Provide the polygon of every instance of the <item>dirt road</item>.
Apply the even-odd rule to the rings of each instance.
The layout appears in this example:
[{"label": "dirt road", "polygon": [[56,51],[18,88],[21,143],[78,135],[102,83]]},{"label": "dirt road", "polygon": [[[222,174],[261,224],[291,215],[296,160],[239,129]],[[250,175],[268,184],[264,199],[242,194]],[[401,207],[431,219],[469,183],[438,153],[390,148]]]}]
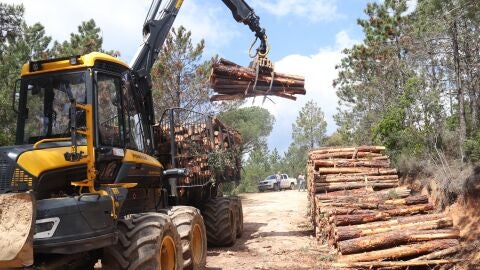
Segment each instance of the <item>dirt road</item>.
[{"label": "dirt road", "polygon": [[328,253],[328,248],[318,247],[314,238],[312,229],[307,220],[307,197],[305,192],[291,191],[282,191],[240,195],[243,203],[244,219],[244,235],[238,240],[235,245],[229,248],[209,248],[207,260],[207,270],[218,270],[239,269],[243,270],[252,269],[329,269],[321,266],[332,257]]}]

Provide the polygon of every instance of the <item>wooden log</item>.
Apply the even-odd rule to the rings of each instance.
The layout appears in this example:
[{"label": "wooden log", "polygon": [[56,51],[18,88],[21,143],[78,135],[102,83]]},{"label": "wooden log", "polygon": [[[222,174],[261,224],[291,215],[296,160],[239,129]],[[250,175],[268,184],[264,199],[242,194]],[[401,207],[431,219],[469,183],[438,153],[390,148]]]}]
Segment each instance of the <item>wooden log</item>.
[{"label": "wooden log", "polygon": [[[435,214],[418,215],[402,217],[403,216],[396,217],[391,219],[391,220],[372,223],[364,224],[360,224],[352,226],[349,227],[352,229],[370,229],[374,228],[390,226],[395,225],[411,223],[423,221],[434,220],[444,218],[446,217],[446,215],[442,213],[433,213]],[[340,226],[338,229],[341,230]]]},{"label": "wooden log", "polygon": [[384,212],[391,216],[401,216],[414,214],[421,213],[433,210],[434,208],[433,204],[428,203],[426,204],[422,204],[396,208],[397,209],[385,210]]},{"label": "wooden log", "polygon": [[[341,197],[334,198],[327,200],[319,201],[319,203],[326,205],[333,203],[338,207],[343,206],[340,204],[344,204],[348,207],[353,207],[352,204],[369,204],[390,206],[401,205],[411,205],[428,203],[428,198],[423,195],[411,196],[403,198],[397,199],[393,199],[387,194],[376,194],[374,193],[370,196],[363,196]],[[372,208],[373,207],[369,207],[365,209]]]},{"label": "wooden log", "polygon": [[384,157],[384,155],[379,153],[365,152],[359,152],[351,151],[349,152],[336,152],[321,154],[312,154],[310,157],[311,160],[327,159],[332,158],[352,158],[355,154],[355,158],[367,158]]},{"label": "wooden log", "polygon": [[437,251],[409,260],[411,261],[415,261],[430,260],[434,259],[443,258],[450,255],[454,254],[462,250],[463,246],[462,245],[458,245],[452,247]]},{"label": "wooden log", "polygon": [[[232,78],[232,81],[244,80],[248,80],[254,82],[255,80],[259,81],[263,81],[270,82],[272,78],[270,75],[260,74],[257,75],[254,69],[236,66],[229,66],[220,64],[216,64],[213,66],[213,70],[210,82],[214,85],[217,78],[224,78],[222,79]],[[304,80],[299,80],[295,78],[283,77],[277,76],[277,74],[274,74],[274,82],[281,83],[286,86],[295,85],[300,85],[304,84]]]},{"label": "wooden log", "polygon": [[405,198],[399,199],[387,200],[383,202],[384,204],[401,205],[412,205],[428,203],[428,197],[425,195],[419,195],[415,196],[410,196]]},{"label": "wooden log", "polygon": [[326,147],[310,151],[309,156],[316,154],[334,153],[339,152],[353,152],[357,150],[361,152],[371,152],[378,153],[384,151],[386,148],[383,146],[360,146],[358,147],[344,147],[338,148]]},{"label": "wooden log", "polygon": [[[337,198],[350,197],[353,195],[357,196],[358,195],[363,194],[361,195],[367,194],[371,194],[374,190],[362,188],[353,189],[349,190],[343,190],[330,192],[323,194],[318,194],[314,195],[314,198],[319,201],[324,200],[329,200],[333,198]],[[314,188],[314,184],[312,184],[311,186],[313,190]]]},{"label": "wooden log", "polygon": [[343,167],[362,167],[383,168],[388,168],[390,167],[390,163],[389,161],[381,160],[365,161],[345,160],[340,161],[334,160],[316,160],[314,161],[315,169],[322,167],[336,167],[334,168]]},{"label": "wooden log", "polygon": [[432,220],[420,221],[402,224],[387,225],[379,227],[367,228],[364,229],[350,228],[355,226],[336,227],[334,230],[334,237],[336,241],[342,241],[361,237],[371,235],[392,231],[399,230],[411,229],[420,230],[432,230],[445,228],[453,226],[453,222],[451,218],[447,217],[445,217]]},{"label": "wooden log", "polygon": [[399,185],[397,180],[396,182],[388,183],[350,183],[341,185],[323,186],[315,187],[315,191],[317,192],[330,191],[336,191],[346,189],[354,189],[362,187],[384,188],[389,188],[396,187]]},{"label": "wooden log", "polygon": [[318,172],[321,174],[342,174],[359,173],[369,175],[389,175],[398,173],[396,169],[391,169],[369,168],[355,167],[353,168],[318,168]]},{"label": "wooden log", "polygon": [[377,211],[368,209],[349,208],[337,207],[322,207],[318,209],[318,213],[321,214],[326,214],[327,216],[336,215],[346,215],[365,214],[370,214],[377,213]]},{"label": "wooden log", "polygon": [[382,221],[388,220],[395,216],[400,216],[409,215],[422,212],[433,210],[433,204],[423,204],[417,205],[397,208],[395,209],[379,211],[378,213],[374,214],[350,215],[339,215],[331,217],[331,220],[336,226],[353,225],[372,222],[377,221]]},{"label": "wooden log", "polygon": [[380,212],[376,213],[369,214],[347,215],[338,215],[330,217],[329,220],[331,222],[337,226],[353,225],[357,224],[368,223],[376,221],[383,221],[387,220],[391,218],[391,216],[386,213]]},{"label": "wooden log", "polygon": [[440,239],[459,239],[459,231],[456,229],[443,229],[441,230],[429,230],[425,231],[413,230],[397,230],[348,240],[338,242],[337,246],[342,255],[352,254],[357,253],[391,247],[414,242],[428,241]]},{"label": "wooden log", "polygon": [[362,176],[363,175],[321,175],[317,173],[316,173],[314,178],[316,183],[321,183],[328,182],[326,183],[335,182],[347,182],[364,181],[385,180],[397,180],[399,179],[397,174],[387,175],[370,176],[366,175]]},{"label": "wooden log", "polygon": [[433,260],[411,261],[387,261],[365,262],[341,263],[332,263],[332,267],[348,268],[352,268],[359,269],[359,268],[366,269],[375,269],[379,267],[392,267],[396,268],[398,267],[402,267],[402,269],[408,269],[408,267],[423,266],[434,266],[441,265],[458,263],[464,261],[460,259],[452,259],[450,260]]},{"label": "wooden log", "polygon": [[430,253],[436,251],[459,245],[459,241],[456,239],[441,239],[439,240],[435,240],[424,242],[400,246],[388,249],[372,251],[367,252],[358,254],[343,255],[338,258],[338,262],[368,262],[380,260],[398,259],[408,257],[418,256]]},{"label": "wooden log", "polygon": [[411,191],[405,187],[395,187],[397,188],[386,189],[374,192],[370,189],[360,188],[349,190],[344,190],[331,192],[323,194],[319,194],[315,195],[315,199],[319,201],[336,199],[337,200],[341,200],[346,199],[350,200],[353,198],[355,199],[361,197],[385,197],[390,199],[393,198],[401,198],[409,196]]},{"label": "wooden log", "polygon": [[316,183],[313,185],[317,188],[324,187],[339,187],[343,188],[351,186],[351,185],[356,186],[358,185],[363,186],[368,186],[369,184],[382,183],[393,183],[398,184],[400,180],[396,179],[394,180],[381,180],[365,181],[345,182]]}]

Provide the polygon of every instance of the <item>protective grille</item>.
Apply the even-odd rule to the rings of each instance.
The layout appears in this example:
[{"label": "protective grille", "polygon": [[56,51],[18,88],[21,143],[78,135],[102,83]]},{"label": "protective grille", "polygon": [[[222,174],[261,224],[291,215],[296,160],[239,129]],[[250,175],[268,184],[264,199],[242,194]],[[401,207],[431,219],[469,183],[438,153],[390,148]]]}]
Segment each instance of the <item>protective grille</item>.
[{"label": "protective grille", "polygon": [[0,193],[4,193],[12,191],[11,190],[11,183],[13,172],[15,168],[15,164],[7,157],[2,154],[0,154]]},{"label": "protective grille", "polygon": [[32,184],[33,180],[32,177],[31,177],[22,170],[18,168],[16,168],[13,174],[13,176],[11,182],[12,189],[15,191],[25,191],[31,188],[33,183]]}]

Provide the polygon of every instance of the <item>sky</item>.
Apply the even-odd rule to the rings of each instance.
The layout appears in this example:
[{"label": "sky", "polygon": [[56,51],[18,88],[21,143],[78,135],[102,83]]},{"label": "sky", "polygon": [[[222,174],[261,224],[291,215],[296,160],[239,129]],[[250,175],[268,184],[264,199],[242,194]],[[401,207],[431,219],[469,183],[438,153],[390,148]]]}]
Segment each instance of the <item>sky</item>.
[{"label": "sky", "polygon": [[[300,110],[307,101],[313,100],[322,108],[327,122],[327,135],[332,133],[337,129],[332,116],[336,113],[337,99],[332,83],[337,73],[334,67],[341,61],[343,49],[349,47],[363,39],[361,28],[356,24],[357,18],[365,17],[363,12],[368,0],[264,0],[260,1],[246,0],[254,9],[267,33],[271,48],[269,57],[275,64],[275,71],[305,76],[305,86],[308,93],[294,101],[277,98],[262,103],[263,98],[257,98],[255,102],[247,100],[246,106],[257,105],[266,108],[275,116],[276,121],[268,142],[270,149],[276,148],[280,152],[286,151],[291,142],[292,125],[295,121]],[[93,18],[101,29],[104,42],[103,49],[120,51],[122,59],[129,63],[142,41],[141,29],[151,0],[84,0],[80,1],[50,0],[0,0],[9,3],[22,4],[26,7],[25,18],[28,24],[39,22],[45,26],[46,34],[59,41],[67,40],[72,32],[76,32],[81,22]],[[206,45],[204,55],[206,60],[215,54],[245,66],[249,64],[248,49],[255,37],[248,27],[235,21],[230,12],[221,0],[185,0],[174,25],[182,25],[192,32],[192,38],[195,43],[204,38]]]}]

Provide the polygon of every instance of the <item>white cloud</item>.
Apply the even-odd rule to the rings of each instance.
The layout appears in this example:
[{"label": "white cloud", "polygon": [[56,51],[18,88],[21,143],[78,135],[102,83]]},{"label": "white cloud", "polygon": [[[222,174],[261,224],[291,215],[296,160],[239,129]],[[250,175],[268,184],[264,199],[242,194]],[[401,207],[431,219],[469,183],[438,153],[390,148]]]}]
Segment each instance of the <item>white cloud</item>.
[{"label": "white cloud", "polygon": [[345,47],[351,47],[356,41],[351,39],[344,30],[336,34],[336,45],[332,47],[321,48],[317,54],[307,56],[295,54],[287,56],[275,63],[275,68],[277,72],[301,75],[305,77],[305,87],[308,93],[304,96],[298,96],[298,100],[294,101],[278,98],[272,98],[275,103],[268,101],[262,104],[263,98],[257,98],[255,104],[268,109],[276,118],[276,123],[269,139],[270,148],[275,147],[280,151],[286,151],[291,141],[292,125],[295,121],[299,111],[307,101],[312,100],[316,102],[321,108],[325,115],[327,123],[327,134],[333,133],[337,128],[332,116],[335,114],[338,101],[335,90],[332,85],[333,80],[336,78],[337,74],[335,67],[340,61],[343,56],[341,52]]},{"label": "white cloud", "polygon": [[[151,0],[140,1],[122,0],[84,0],[80,2],[53,0],[3,0],[8,3],[21,4],[25,6],[25,18],[28,24],[40,22],[45,26],[47,35],[51,35],[54,40],[63,41],[69,39],[71,33],[76,31],[81,22],[93,18],[102,31],[105,49],[114,49],[120,51],[123,58],[128,64],[142,41],[142,28]],[[233,19],[226,23],[226,18],[221,16],[228,9],[222,10],[220,5],[214,5],[210,1],[198,0],[190,0],[185,2],[175,23],[175,27],[181,24],[191,31],[193,41],[197,42],[203,38],[207,43],[207,51],[217,51],[220,47],[228,45],[238,33]]]},{"label": "white cloud", "polygon": [[335,19],[339,17],[337,10],[336,0],[317,0],[313,1],[309,0],[266,0],[262,1],[255,2],[255,7],[260,7],[273,14],[278,16],[282,16],[293,15],[298,16],[305,17],[311,21],[315,22],[320,21],[325,21]]},{"label": "white cloud", "polygon": [[192,32],[192,39],[197,42],[202,39],[205,39],[207,46],[207,55],[211,55],[218,51],[221,47],[228,45],[235,37],[239,36],[238,25],[231,16],[224,16],[226,12],[230,13],[230,11],[217,0],[215,2],[202,0],[188,0],[190,1],[185,1],[176,21],[175,26],[183,25]]},{"label": "white cloud", "polygon": [[414,12],[416,9],[418,2],[418,0],[407,0],[407,10],[401,15],[406,16]]}]

